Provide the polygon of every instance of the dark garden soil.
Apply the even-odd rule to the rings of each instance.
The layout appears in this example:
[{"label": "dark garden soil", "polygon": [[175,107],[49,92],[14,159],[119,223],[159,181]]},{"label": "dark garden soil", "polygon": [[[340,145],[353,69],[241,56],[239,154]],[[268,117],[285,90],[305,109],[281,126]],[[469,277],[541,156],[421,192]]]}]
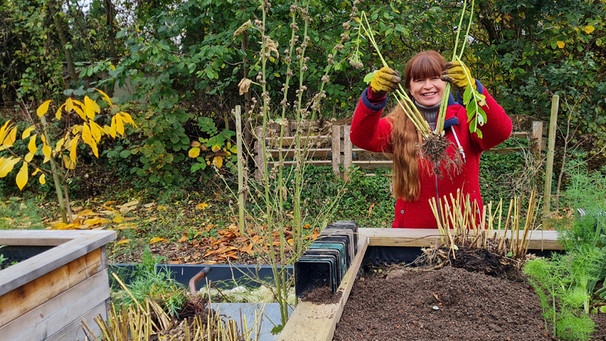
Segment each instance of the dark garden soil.
[{"label": "dark garden soil", "polygon": [[[334,340],[413,340],[417,341],[452,340],[509,340],[522,341],[555,340],[546,330],[539,301],[533,289],[527,282],[509,280],[450,266],[435,270],[407,267],[400,265],[391,265],[366,270],[355,282],[334,335]],[[606,340],[606,315],[595,316],[596,331],[592,340]]]}]

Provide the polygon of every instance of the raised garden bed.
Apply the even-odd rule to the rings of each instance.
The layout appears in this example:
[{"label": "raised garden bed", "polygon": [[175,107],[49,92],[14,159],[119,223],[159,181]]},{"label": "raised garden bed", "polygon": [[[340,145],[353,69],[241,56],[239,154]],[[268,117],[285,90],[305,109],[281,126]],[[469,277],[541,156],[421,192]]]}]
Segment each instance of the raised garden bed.
[{"label": "raised garden bed", "polygon": [[[386,255],[397,258],[404,258],[413,259],[416,252],[435,243],[439,235],[437,230],[397,229],[377,229],[365,228],[359,230],[358,253],[342,280],[336,293],[330,298],[319,302],[310,300],[300,301],[280,335],[279,340],[333,340],[336,328],[342,316],[353,287],[360,272],[360,267],[368,262],[375,262],[382,259]],[[529,253],[544,252],[551,250],[560,250],[561,246],[557,243],[557,231],[534,231],[529,237]],[[394,318],[384,318],[382,323],[374,326],[376,332],[380,330],[382,324],[393,324],[395,317],[402,312],[394,311],[390,313]],[[377,334],[373,335],[364,334],[366,339],[384,339]],[[395,288],[394,292],[411,291],[414,288]],[[406,299],[400,299],[400,305],[404,307],[407,303]],[[408,260],[406,259],[392,259],[388,261]],[[364,327],[360,325],[357,329],[364,331]],[[363,319],[363,314],[358,311],[358,315]],[[352,335],[352,340],[360,338]],[[410,320],[405,323],[417,323]]]},{"label": "raised garden bed", "polygon": [[104,246],[116,238],[115,231],[74,231],[14,230],[12,231],[0,231],[0,245],[6,245],[0,252],[14,264],[0,271],[0,334],[4,340],[83,340],[85,336],[82,326],[85,321],[96,334],[99,330],[93,318],[100,316],[106,319],[108,302],[110,296],[107,264]]}]

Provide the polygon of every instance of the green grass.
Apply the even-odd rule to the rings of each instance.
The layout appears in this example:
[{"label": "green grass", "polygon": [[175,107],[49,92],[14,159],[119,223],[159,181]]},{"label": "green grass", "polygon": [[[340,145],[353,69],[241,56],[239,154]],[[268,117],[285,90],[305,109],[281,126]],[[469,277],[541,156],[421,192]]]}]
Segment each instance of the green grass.
[{"label": "green grass", "polygon": [[20,197],[12,196],[8,198],[3,198],[0,202],[0,230],[25,229],[45,229],[45,220],[49,215],[49,210],[44,208],[49,204],[41,206],[41,197]]}]

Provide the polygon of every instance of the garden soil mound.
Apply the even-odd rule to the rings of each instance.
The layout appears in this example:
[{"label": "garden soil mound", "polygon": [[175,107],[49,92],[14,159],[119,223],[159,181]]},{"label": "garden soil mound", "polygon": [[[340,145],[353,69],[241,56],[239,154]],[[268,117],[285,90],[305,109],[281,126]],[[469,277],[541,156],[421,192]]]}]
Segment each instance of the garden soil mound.
[{"label": "garden soil mound", "polygon": [[[464,269],[446,266],[438,270],[427,270],[396,265],[389,265],[367,271],[356,280],[340,320],[336,327],[334,340],[414,340],[418,341],[451,340],[483,341],[490,340],[508,340],[525,341],[554,340],[546,331],[541,308],[537,297],[533,289],[528,283],[489,276],[483,273],[470,272]],[[596,317],[597,325],[593,340],[606,340],[605,320],[603,315]]]}]

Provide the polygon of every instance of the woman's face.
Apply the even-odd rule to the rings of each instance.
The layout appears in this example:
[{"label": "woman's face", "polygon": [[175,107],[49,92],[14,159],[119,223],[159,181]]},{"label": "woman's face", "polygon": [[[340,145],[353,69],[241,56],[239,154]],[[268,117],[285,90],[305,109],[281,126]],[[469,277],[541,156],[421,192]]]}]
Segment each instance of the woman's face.
[{"label": "woman's face", "polygon": [[429,107],[433,106],[441,102],[445,87],[446,83],[438,76],[422,79],[412,79],[409,85],[409,89],[410,93],[418,104]]}]

